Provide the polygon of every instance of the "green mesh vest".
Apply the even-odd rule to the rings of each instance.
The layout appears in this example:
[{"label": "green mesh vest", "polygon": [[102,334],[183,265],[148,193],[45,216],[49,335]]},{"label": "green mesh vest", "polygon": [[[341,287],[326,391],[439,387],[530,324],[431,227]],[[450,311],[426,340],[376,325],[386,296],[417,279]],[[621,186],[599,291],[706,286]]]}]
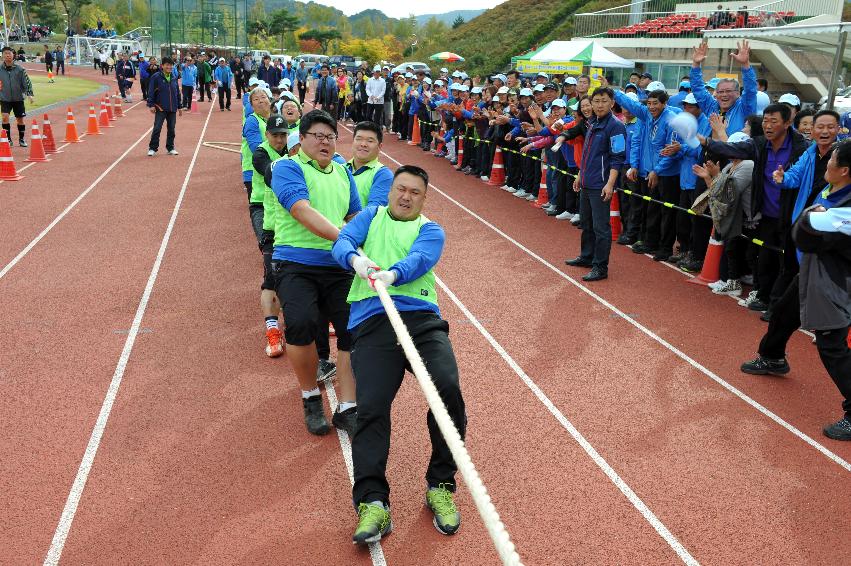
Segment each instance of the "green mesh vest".
[{"label": "green mesh vest", "polygon": [[[269,231],[274,230],[274,216],[277,212],[277,208],[282,208],[272,190],[266,185],[263,172],[258,171],[252,164],[253,173],[252,180],[252,197],[257,192],[263,195],[262,201],[264,208],[263,229]],[[266,151],[273,162],[283,157],[265,140],[259,147]]]},{"label": "green mesh vest", "polygon": [[[311,207],[316,210],[337,227],[341,228],[348,213],[350,200],[350,184],[347,168],[333,161],[326,169],[320,170],[315,162],[302,151],[290,159],[299,165],[304,175]],[[275,246],[288,246],[299,248],[325,250],[330,251],[334,243],[315,235],[295,219],[285,208],[281,207],[275,218]]]},{"label": "green mesh vest", "polygon": [[[393,219],[387,206],[380,206],[372,221],[365,241],[362,247],[365,254],[383,269],[387,269],[407,256],[423,225],[431,221],[423,215],[412,221],[400,221]],[[435,289],[435,276],[432,269],[419,278],[403,285],[388,287],[388,294],[414,298],[437,305],[437,297]],[[370,286],[369,282],[356,276],[346,300],[351,303],[377,296],[377,292]]]},{"label": "green mesh vest", "polygon": [[357,187],[362,207],[366,207],[373,181],[376,173],[385,166],[376,159],[370,162],[366,165],[367,169],[355,176],[354,160],[350,161],[354,180]]}]

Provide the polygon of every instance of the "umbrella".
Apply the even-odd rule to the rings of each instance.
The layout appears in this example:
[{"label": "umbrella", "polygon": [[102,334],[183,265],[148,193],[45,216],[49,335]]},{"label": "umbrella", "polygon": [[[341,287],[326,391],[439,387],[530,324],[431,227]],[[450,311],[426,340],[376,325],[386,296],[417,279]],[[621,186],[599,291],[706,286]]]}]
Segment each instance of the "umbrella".
[{"label": "umbrella", "polygon": [[466,60],[459,55],[449,52],[441,52],[433,55],[428,58],[431,60],[450,62],[463,62]]}]

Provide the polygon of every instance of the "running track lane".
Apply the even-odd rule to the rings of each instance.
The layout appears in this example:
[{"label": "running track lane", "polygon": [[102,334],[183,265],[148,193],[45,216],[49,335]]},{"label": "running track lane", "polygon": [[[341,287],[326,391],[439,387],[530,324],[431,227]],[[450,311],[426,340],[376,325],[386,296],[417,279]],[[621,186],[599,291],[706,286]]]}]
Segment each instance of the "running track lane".
[{"label": "running track lane", "polygon": [[[262,326],[255,310],[258,262],[245,211],[245,199],[232,163],[223,163],[217,150],[203,148],[202,162],[216,165],[195,174],[144,323],[153,330],[137,344],[63,557],[69,562],[112,562],[130,554],[141,561],[227,563],[282,562],[290,564],[336,564],[369,563],[369,555],[348,543],[354,521],[348,480],[335,439],[310,437],[303,429],[296,385],[285,359],[271,360],[262,357]],[[471,423],[489,423],[471,428],[469,442],[473,455],[515,538],[533,557],[547,550],[568,557],[574,544],[582,549],[576,556],[619,559],[624,562],[655,556],[655,562],[676,562],[675,556],[575,445],[563,442],[564,433],[497,357],[480,355],[488,347],[480,335],[472,334],[456,343],[466,382]],[[395,430],[390,472],[394,490],[395,531],[384,546],[391,565],[441,561],[460,563],[493,562],[496,556],[464,489],[459,496],[466,520],[462,536],[448,538],[437,535],[422,504],[424,460],[428,455],[424,423],[425,405],[415,384],[407,382],[394,409]],[[505,405],[518,395],[538,425],[532,435],[518,435],[515,422],[504,419]],[[534,518],[544,493],[559,495],[554,504],[562,517],[571,517],[569,529],[563,522],[525,521],[517,514],[528,511]],[[200,229],[215,245],[198,254],[197,236]],[[204,190],[223,176],[233,180],[214,194]],[[557,469],[565,469],[577,482],[566,485]],[[450,304],[446,306],[454,322],[462,317]],[[492,457],[505,452],[506,460]]]},{"label": "running track lane", "polygon": [[[84,199],[0,281],[3,330],[13,347],[4,351],[0,387],[0,428],[5,431],[0,446],[6,456],[0,469],[3,494],[0,503],[0,553],[18,563],[32,563],[43,559],[111,376],[153,258],[177,190],[174,180],[189,165],[187,156],[159,157],[159,170],[144,154],[144,142],[120,171],[113,170],[98,189]],[[84,181],[75,184],[77,168],[89,170],[92,164],[82,157],[66,165],[66,184],[76,186],[56,207],[67,207],[67,198],[82,190]],[[180,119],[178,140],[198,139],[202,119]],[[138,125],[133,139],[151,125]],[[75,149],[84,157],[88,142]],[[28,224],[32,234],[44,226]]]},{"label": "running track lane", "polygon": [[[822,534],[824,522],[842,522],[848,503],[848,473],[674,356],[549,271],[444,198],[430,198],[430,215],[448,227],[449,241],[461,244],[449,247],[440,267],[446,281],[479,316],[492,322],[484,324],[529,368],[534,368],[559,407],[576,407],[577,425],[594,444],[625,461],[624,475],[649,504],[699,558],[708,554],[718,559],[737,560],[752,554],[754,561],[766,560],[766,548],[751,541],[770,539],[772,561],[800,560],[832,562],[849,552],[849,541],[839,531]],[[704,363],[708,353],[713,362],[725,354],[688,348],[689,320],[683,320],[687,303],[717,299],[698,286],[682,285],[682,278],[661,268],[645,281],[647,262],[621,248],[613,256],[612,280],[591,288],[616,305],[628,298],[629,312],[671,341]],[[433,175],[433,183],[480,212],[545,256],[554,239],[549,228],[562,228],[553,235],[567,241],[567,249],[578,247],[578,231],[551,220],[518,199],[448,169],[447,164],[392,140],[385,149],[408,162],[425,161]],[[748,340],[754,345],[765,326],[752,324],[751,336],[732,342],[722,329],[752,321],[753,315],[733,306],[730,300],[715,300],[703,314],[707,330],[719,327],[717,337],[702,335],[703,341],[726,340],[724,347],[733,351]],[[798,398],[780,406],[836,414],[826,400],[836,396],[828,376],[819,376],[821,398]],[[801,355],[813,361],[802,366],[821,368],[814,350],[801,334],[792,338]],[[652,288],[675,305],[673,309],[660,302],[647,307],[636,289]],[[619,262],[646,262],[630,270],[630,281],[618,280]],[[815,439],[840,452],[848,446],[822,439],[815,430]],[[725,377],[740,377],[736,372],[715,370]],[[777,391],[760,391],[761,396],[779,397]],[[735,361],[744,354],[728,353]],[[631,479],[628,470],[642,472]],[[482,258],[471,263],[471,254]]]}]

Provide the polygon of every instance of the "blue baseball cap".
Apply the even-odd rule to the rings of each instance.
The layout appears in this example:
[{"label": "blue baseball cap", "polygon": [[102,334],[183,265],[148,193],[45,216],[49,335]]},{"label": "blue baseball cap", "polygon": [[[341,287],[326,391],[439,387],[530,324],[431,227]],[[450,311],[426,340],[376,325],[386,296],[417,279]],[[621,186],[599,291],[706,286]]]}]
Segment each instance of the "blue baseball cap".
[{"label": "blue baseball cap", "polygon": [[690,89],[691,87],[690,81],[681,81],[679,85],[680,88]]},{"label": "blue baseball cap", "polygon": [[720,80],[719,78],[715,77],[706,83],[707,88],[712,88],[713,90],[717,88],[717,84],[721,81]]}]

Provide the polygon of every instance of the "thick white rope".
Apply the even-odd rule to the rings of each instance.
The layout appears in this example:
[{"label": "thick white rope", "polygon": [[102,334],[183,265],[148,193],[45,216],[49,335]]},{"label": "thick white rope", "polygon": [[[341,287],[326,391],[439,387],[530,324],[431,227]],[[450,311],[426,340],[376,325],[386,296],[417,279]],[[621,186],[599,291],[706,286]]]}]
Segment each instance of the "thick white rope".
[{"label": "thick white rope", "polygon": [[460,472],[467,486],[504,566],[522,566],[520,558],[500,517],[469,455],[457,429],[452,421],[442,400],[383,282],[378,280],[373,280],[374,286],[416,378],[423,392],[441,433],[444,437]]}]

